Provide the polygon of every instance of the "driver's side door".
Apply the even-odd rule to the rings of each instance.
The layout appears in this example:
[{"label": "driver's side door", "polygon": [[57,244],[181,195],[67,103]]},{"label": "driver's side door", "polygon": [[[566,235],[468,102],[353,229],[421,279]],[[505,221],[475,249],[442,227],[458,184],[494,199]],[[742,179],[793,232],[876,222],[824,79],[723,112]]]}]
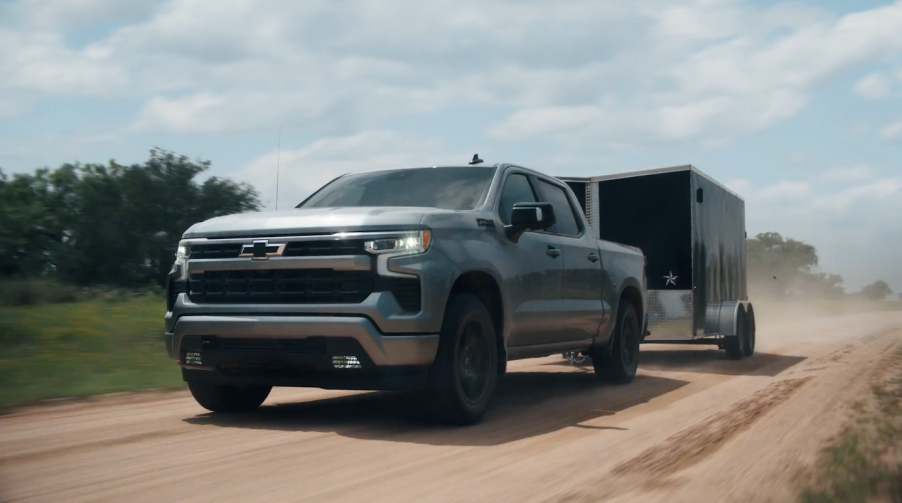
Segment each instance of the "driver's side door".
[{"label": "driver's side door", "polygon": [[[511,307],[508,347],[527,346],[563,341],[561,317],[564,309],[562,294],[563,284],[563,259],[561,254],[559,238],[551,233],[540,231],[526,231],[516,243],[504,238],[508,292]],[[508,225],[514,203],[539,202],[532,177],[523,172],[512,171],[505,177],[497,209],[499,219],[504,225]]]}]

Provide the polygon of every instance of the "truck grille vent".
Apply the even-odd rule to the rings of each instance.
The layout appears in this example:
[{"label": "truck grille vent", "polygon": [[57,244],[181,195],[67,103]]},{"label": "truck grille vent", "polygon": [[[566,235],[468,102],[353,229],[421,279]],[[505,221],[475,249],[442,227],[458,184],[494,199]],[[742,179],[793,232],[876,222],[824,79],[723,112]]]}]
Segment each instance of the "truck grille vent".
[{"label": "truck grille vent", "polygon": [[201,303],[269,304],[352,303],[360,303],[374,291],[374,274],[370,271],[336,271],[329,269],[305,269],[303,270],[260,270],[208,271],[190,276],[189,287],[189,296],[192,302]]},{"label": "truck grille vent", "polygon": [[[302,241],[289,242],[286,246],[282,256],[291,257],[356,255],[365,254],[364,245],[364,240],[357,239],[349,240],[342,240],[330,239],[328,240]],[[213,243],[207,244],[191,245],[190,259],[227,259],[239,257],[243,244],[230,244]],[[248,238],[247,244],[253,243],[253,238]]]},{"label": "truck grille vent", "polygon": [[320,256],[359,255],[365,254],[364,246],[365,240],[324,240],[322,241],[314,241],[292,242],[287,245],[283,255],[293,257]]},{"label": "truck grille vent", "polygon": [[189,259],[222,259],[235,258],[239,256],[242,244],[208,244],[206,245],[197,245],[191,246]]},{"label": "truck grille vent", "polygon": [[209,350],[248,354],[276,353],[283,354],[326,354],[326,345],[324,339],[318,338],[282,339],[246,338],[217,338],[207,339],[210,343],[204,347],[204,351]]},{"label": "truck grille vent", "polygon": [[172,311],[176,300],[179,294],[185,292],[185,283],[182,281],[167,281],[167,311]]},{"label": "truck grille vent", "polygon": [[408,312],[419,312],[421,309],[421,301],[420,282],[419,278],[413,278],[409,279],[403,278],[391,278],[390,290],[402,308]]}]

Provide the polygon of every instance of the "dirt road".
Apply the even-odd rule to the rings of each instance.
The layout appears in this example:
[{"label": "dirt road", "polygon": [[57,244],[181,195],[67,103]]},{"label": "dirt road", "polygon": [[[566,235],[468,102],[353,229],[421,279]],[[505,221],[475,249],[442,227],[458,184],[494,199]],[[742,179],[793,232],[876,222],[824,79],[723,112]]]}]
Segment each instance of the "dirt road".
[{"label": "dirt road", "polygon": [[213,418],[185,393],[109,398],[78,404],[41,407],[0,418],[0,501],[105,501],[417,501],[691,501],[794,501],[798,469],[814,460],[822,443],[839,430],[848,400],[867,389],[869,373],[902,341],[902,313],[883,313],[775,324],[760,321],[756,357],[738,362],[727,361],[722,352],[702,347],[644,346],[640,375],[630,386],[599,385],[587,369],[568,367],[560,357],[514,362],[484,423],[464,430],[426,426],[412,419],[407,398],[387,394],[276,389],[257,414]]}]

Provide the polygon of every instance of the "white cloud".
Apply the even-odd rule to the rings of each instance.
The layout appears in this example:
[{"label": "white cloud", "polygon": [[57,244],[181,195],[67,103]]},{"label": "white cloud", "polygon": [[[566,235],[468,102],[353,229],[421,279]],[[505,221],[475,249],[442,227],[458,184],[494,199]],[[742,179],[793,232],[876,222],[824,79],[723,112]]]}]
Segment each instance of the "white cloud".
[{"label": "white cloud", "polygon": [[754,185],[752,181],[747,179],[735,179],[735,180],[726,181],[725,185],[732,190],[745,198],[753,189]]},{"label": "white cloud", "polygon": [[849,182],[865,180],[874,176],[874,170],[869,164],[858,164],[853,166],[835,168],[824,173],[823,178],[832,182]]},{"label": "white cloud", "polygon": [[[506,139],[555,135],[571,138],[590,137],[595,141],[608,139],[618,141],[626,137],[655,141],[696,139],[744,134],[760,130],[794,115],[803,108],[817,85],[840,71],[884,53],[902,50],[902,2],[882,8],[849,15],[834,21],[800,15],[792,19],[806,19],[785,36],[762,36],[772,18],[727,2],[712,7],[703,1],[691,5],[662,11],[658,30],[661,46],[653,48],[661,54],[667,54],[698,38],[700,31],[695,25],[715,26],[709,32],[719,40],[697,49],[676,53],[670,62],[654,61],[652,54],[637,54],[631,63],[646,69],[645,79],[636,79],[643,99],[632,102],[614,94],[603,97],[619,106],[536,107],[520,110],[489,131],[493,136]],[[659,85],[642,86],[655,79]]]},{"label": "white cloud", "polygon": [[[12,8],[25,29],[0,28],[0,70],[0,89],[25,89],[36,93],[140,96],[147,101],[133,124],[138,130],[179,132],[245,131],[270,127],[281,119],[323,135],[346,135],[379,125],[384,118],[470,105],[511,111],[509,117],[490,128],[493,138],[514,139],[551,135],[561,141],[630,144],[691,140],[709,143],[757,131],[797,114],[821,82],[852,66],[902,48],[902,3],[836,18],[820,10],[789,5],[759,8],[745,2],[696,0],[677,6],[662,0],[651,0],[639,6],[578,0],[552,4],[439,0],[425,5],[329,1],[251,3],[240,0],[224,0],[214,5],[198,0],[173,0],[159,4],[149,1],[127,6],[106,0],[54,0],[40,5],[48,9],[43,25],[38,1],[22,0]],[[127,22],[106,38],[75,50],[49,28],[103,22],[113,17]]]},{"label": "white cloud", "polygon": [[157,0],[20,0],[16,2],[8,2],[0,5],[0,26],[5,25],[24,27],[31,29],[53,29],[76,28],[116,20],[122,21],[137,20],[151,12],[161,1]]},{"label": "white cloud", "polygon": [[898,178],[884,179],[877,180],[869,184],[857,186],[839,193],[823,195],[816,197],[812,203],[812,208],[819,209],[841,211],[846,210],[855,202],[859,200],[878,200],[887,198],[896,194],[902,191],[902,179]]},{"label": "white cloud", "polygon": [[124,87],[129,79],[126,69],[117,66],[109,61],[109,56],[93,48],[78,51],[68,48],[63,37],[55,33],[21,33],[0,29],[0,46],[7,50],[0,49],[0,71],[5,77],[0,83],[0,89],[6,89],[10,92],[24,93],[101,94]]},{"label": "white cloud", "polygon": [[883,129],[881,133],[881,137],[885,140],[902,140],[902,120],[894,123],[887,126]]},{"label": "white cloud", "polygon": [[855,93],[867,99],[879,99],[888,96],[891,91],[891,80],[881,73],[871,73],[858,81],[854,87]]},{"label": "white cloud", "polygon": [[756,194],[757,199],[770,200],[786,200],[792,202],[809,195],[812,191],[812,187],[808,182],[789,180],[785,180],[764,188]]},{"label": "white cloud", "polygon": [[389,131],[373,131],[355,135],[318,140],[302,148],[270,152],[257,158],[229,176],[235,179],[251,183],[261,191],[261,198],[266,206],[271,208],[275,206],[276,169],[279,164],[279,207],[284,208],[295,205],[312,192],[334,178],[343,174],[381,169],[454,164],[459,164],[468,157],[464,154],[452,155],[436,140],[407,135]]}]

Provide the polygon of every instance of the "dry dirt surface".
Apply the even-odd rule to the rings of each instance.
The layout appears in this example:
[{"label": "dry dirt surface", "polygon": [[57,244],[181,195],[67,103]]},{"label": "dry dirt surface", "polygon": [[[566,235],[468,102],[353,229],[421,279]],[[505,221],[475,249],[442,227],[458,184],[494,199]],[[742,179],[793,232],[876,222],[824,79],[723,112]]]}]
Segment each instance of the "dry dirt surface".
[{"label": "dry dirt surface", "polygon": [[759,322],[757,354],[739,362],[726,360],[723,352],[699,346],[644,346],[640,374],[630,386],[600,385],[588,369],[572,367],[559,357],[514,362],[501,384],[493,406],[481,425],[459,429],[419,424],[410,410],[412,403],[404,395],[278,388],[255,414],[211,416],[185,393],[112,397],[78,403],[37,407],[0,418],[0,501],[59,502],[106,501],[204,501],[279,502],[302,501],[520,502],[557,501],[777,502],[797,500],[801,469],[814,462],[823,443],[840,430],[850,401],[867,390],[869,376],[894,347],[902,346],[902,313],[880,313],[776,323]]}]

